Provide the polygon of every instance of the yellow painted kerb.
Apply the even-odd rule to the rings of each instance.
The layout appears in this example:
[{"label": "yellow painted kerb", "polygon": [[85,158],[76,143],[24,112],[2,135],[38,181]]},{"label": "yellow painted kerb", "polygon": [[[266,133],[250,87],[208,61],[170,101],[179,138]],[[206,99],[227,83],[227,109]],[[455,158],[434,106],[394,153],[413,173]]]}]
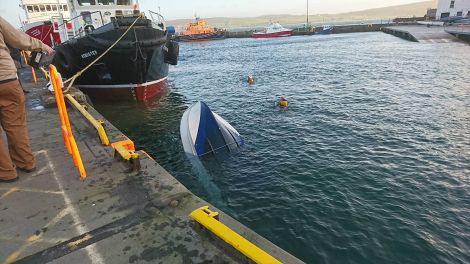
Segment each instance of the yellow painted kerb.
[{"label": "yellow painted kerb", "polygon": [[233,247],[239,251],[244,255],[256,263],[271,264],[277,263],[281,263],[281,262],[267,253],[228,227],[216,219],[218,213],[210,210],[208,206],[203,206],[191,212],[190,217],[220,238]]}]

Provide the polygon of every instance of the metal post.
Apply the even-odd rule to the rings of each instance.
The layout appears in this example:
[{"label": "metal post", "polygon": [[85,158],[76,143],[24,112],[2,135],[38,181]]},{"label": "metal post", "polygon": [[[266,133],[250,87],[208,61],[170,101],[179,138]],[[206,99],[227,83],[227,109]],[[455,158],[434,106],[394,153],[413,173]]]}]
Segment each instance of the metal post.
[{"label": "metal post", "polygon": [[24,32],[24,25],[22,20],[20,14],[18,14],[19,21],[21,26],[22,31]]},{"label": "metal post", "polygon": [[307,26],[309,29],[309,0],[307,0]]},{"label": "metal post", "polygon": [[[60,10],[62,5],[61,5],[59,0],[57,0],[57,10],[59,15],[59,19],[58,24],[59,35],[61,39],[61,42],[64,42],[68,40],[68,36],[67,27],[64,21],[62,13]],[[60,26],[62,23],[62,31],[60,27]],[[66,10],[61,9],[64,11]],[[63,40],[62,38],[63,36]]]},{"label": "metal post", "polygon": [[[25,1],[21,0],[21,5],[25,13],[26,22],[27,21],[29,21],[29,18],[27,8],[25,8],[24,2]],[[23,30],[24,32],[24,27],[23,27],[24,25],[21,20],[20,16],[19,14],[19,18],[21,23],[21,27]]]}]

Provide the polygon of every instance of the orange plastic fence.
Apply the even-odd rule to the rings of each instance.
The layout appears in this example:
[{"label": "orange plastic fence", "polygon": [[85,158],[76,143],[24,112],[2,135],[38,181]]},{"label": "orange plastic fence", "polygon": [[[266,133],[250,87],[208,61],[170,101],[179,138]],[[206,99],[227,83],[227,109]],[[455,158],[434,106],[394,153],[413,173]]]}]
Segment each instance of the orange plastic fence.
[{"label": "orange plastic fence", "polygon": [[57,105],[60,119],[61,123],[61,127],[64,143],[68,151],[72,156],[74,163],[78,170],[80,174],[81,179],[86,179],[86,173],[79,151],[78,147],[74,138],[72,132],[62,91],[62,87],[61,82],[59,75],[55,66],[51,64],[49,67],[49,73],[50,79],[52,84]]}]

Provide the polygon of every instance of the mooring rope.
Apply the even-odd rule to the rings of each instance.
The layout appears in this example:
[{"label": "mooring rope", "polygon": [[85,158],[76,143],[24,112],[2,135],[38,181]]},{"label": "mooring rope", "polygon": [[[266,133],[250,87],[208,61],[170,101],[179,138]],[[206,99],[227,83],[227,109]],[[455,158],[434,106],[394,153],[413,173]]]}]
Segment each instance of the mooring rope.
[{"label": "mooring rope", "polygon": [[105,55],[118,43],[122,40],[122,39],[130,30],[143,15],[143,13],[141,13],[135,20],[119,38],[107,49],[99,56],[84,68],[71,77],[65,81],[64,80],[64,84],[69,83],[67,87],[63,92],[67,92],[73,84],[77,77],[78,77],[84,72],[88,69]]}]

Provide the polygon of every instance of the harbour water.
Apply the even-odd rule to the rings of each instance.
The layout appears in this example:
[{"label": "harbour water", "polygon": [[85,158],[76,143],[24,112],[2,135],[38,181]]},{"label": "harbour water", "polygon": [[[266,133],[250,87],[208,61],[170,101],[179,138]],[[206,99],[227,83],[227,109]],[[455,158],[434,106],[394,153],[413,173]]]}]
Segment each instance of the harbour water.
[{"label": "harbour water", "polygon": [[[418,44],[378,32],[321,36],[305,36],[275,39],[231,39],[210,42],[181,44],[179,65],[172,68],[169,76],[171,92],[159,100],[143,103],[100,104],[94,106],[116,126],[135,141],[138,147],[144,148],[175,177],[197,195],[207,200],[266,238],[308,263],[470,263],[470,107],[470,54],[468,45],[459,43]],[[227,157],[204,157],[201,164],[191,163],[184,153],[179,136],[179,123],[184,110],[192,103],[201,99],[234,126],[245,137],[246,145],[240,153]],[[281,94],[290,100],[290,106],[283,110],[272,107]],[[247,74],[254,74],[256,85],[248,86],[245,81]]]}]

